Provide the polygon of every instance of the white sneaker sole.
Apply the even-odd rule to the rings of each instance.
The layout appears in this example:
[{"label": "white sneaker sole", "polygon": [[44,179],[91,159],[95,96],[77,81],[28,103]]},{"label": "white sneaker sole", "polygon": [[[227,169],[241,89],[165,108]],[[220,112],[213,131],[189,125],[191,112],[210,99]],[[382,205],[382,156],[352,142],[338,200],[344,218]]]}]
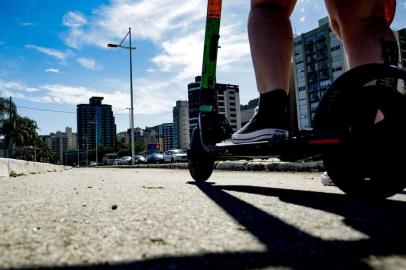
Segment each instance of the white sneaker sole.
[{"label": "white sneaker sole", "polygon": [[279,129],[269,128],[267,129],[263,129],[259,130],[249,133],[244,134],[234,133],[231,138],[233,143],[235,144],[242,143],[247,143],[260,141],[273,140],[281,140],[286,139],[288,138],[289,132],[285,130]]},{"label": "white sneaker sole", "polygon": [[331,179],[326,172],[325,172],[321,174],[321,181],[324,186],[335,186],[334,182]]}]

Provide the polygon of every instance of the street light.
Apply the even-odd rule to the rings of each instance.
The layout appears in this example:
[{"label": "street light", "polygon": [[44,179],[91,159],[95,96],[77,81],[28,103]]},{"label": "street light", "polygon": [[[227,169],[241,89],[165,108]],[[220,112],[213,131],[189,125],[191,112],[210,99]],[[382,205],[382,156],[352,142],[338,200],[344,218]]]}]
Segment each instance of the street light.
[{"label": "street light", "polygon": [[[132,165],[136,164],[135,163],[135,157],[134,136],[134,123],[133,102],[133,92],[132,71],[132,50],[135,50],[136,48],[132,46],[131,41],[132,43],[131,32],[131,28],[129,28],[129,30],[125,36],[120,43],[121,44],[110,44],[112,43],[107,44],[108,47],[113,48],[123,48],[129,50],[130,60],[130,80],[131,100],[131,119],[130,123],[131,135],[131,145],[132,161]],[[128,36],[129,38],[129,46],[123,46],[122,44],[127,37]]]},{"label": "street light", "polygon": [[94,122],[90,122],[91,124],[95,124],[95,147],[96,153],[95,151],[96,157],[96,165],[98,165],[98,132],[97,128],[98,130],[97,121],[97,113],[95,113],[95,118]]}]

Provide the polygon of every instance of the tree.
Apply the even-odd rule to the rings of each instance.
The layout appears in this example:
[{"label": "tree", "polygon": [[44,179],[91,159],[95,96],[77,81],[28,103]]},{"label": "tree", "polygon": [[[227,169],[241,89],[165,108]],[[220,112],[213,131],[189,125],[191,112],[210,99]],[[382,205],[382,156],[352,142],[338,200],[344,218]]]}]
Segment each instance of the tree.
[{"label": "tree", "polygon": [[11,99],[11,98],[0,97],[0,120],[3,120],[7,118],[11,118],[17,114],[16,106],[14,102]]},{"label": "tree", "polygon": [[1,121],[0,130],[0,134],[4,135],[5,139],[5,145],[9,150],[14,143],[19,146],[33,145],[36,141],[38,135],[36,131],[38,128],[37,123],[33,120],[26,117],[22,117],[16,114],[16,115],[7,119]]}]

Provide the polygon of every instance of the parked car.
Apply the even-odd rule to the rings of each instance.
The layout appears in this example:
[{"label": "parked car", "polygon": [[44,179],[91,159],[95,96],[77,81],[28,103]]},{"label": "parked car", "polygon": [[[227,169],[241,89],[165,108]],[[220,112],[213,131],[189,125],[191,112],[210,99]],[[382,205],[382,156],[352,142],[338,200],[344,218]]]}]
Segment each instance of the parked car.
[{"label": "parked car", "polygon": [[160,153],[156,152],[158,153],[153,153],[148,155],[147,158],[147,162],[150,163],[162,163],[164,162],[163,155],[164,154]]},{"label": "parked car", "polygon": [[115,159],[113,162],[113,165],[123,165],[124,163],[124,162],[121,158],[117,158],[119,159]]},{"label": "parked car", "polygon": [[145,163],[147,162],[147,159],[142,155],[135,155],[134,158],[136,164]]},{"label": "parked car", "polygon": [[[135,164],[146,163],[147,161],[145,157],[141,155],[135,155],[134,158]],[[121,157],[121,158],[123,162],[123,164],[127,165],[131,165],[132,164],[132,160],[131,156],[125,156]]]},{"label": "parked car", "polygon": [[178,162],[186,162],[187,160],[187,156],[186,152],[180,149],[171,149],[173,150],[168,150],[164,152],[163,156],[164,160],[164,162],[173,162],[171,163]]},{"label": "parked car", "polygon": [[106,154],[103,159],[104,162],[103,163],[107,165],[112,165],[114,164],[114,160],[119,158],[118,154],[114,153],[108,153],[110,154]]},{"label": "parked car", "polygon": [[124,165],[130,165],[132,164],[131,160],[132,160],[131,156],[122,156],[121,159]]},{"label": "parked car", "polygon": [[92,166],[97,166],[97,162],[95,161],[90,161],[89,165]]}]

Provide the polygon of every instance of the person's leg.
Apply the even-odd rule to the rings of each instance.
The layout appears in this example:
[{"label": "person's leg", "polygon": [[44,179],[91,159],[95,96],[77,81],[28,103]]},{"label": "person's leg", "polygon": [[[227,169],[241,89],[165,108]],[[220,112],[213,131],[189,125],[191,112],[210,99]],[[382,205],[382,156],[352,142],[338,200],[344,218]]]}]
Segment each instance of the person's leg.
[{"label": "person's leg", "polygon": [[363,64],[374,63],[383,63],[397,65],[398,57],[398,51],[395,37],[389,26],[389,22],[386,13],[386,7],[388,0],[326,0],[326,5],[330,18],[332,28],[343,42],[348,58],[349,68],[353,68]]},{"label": "person's leg", "polygon": [[[349,68],[353,68],[363,64],[374,63],[383,63],[393,65],[398,65],[398,49],[395,37],[389,26],[390,22],[393,18],[388,18],[388,5],[393,5],[393,0],[359,0],[355,1],[343,0],[326,0],[326,6],[330,16],[332,28],[343,42],[348,58]],[[378,81],[378,83],[391,87],[396,87],[396,80],[389,79]],[[378,111],[375,122],[381,121],[384,117],[382,113]],[[394,10],[394,6],[389,8]]]},{"label": "person's leg", "polygon": [[232,139],[233,143],[240,143],[274,139],[287,138],[288,134],[287,130],[289,125],[287,108],[288,104],[288,99],[287,95],[289,87],[290,69],[290,63],[292,54],[293,36],[289,17],[293,10],[296,0],[251,0],[251,7],[248,24],[248,31],[251,51],[254,67],[258,90],[260,94],[259,103],[257,110],[250,122],[240,130],[233,134]]},{"label": "person's leg", "polygon": [[[397,44],[394,35],[389,26],[393,18],[394,10],[394,1],[390,0],[325,0],[326,5],[330,18],[331,25],[334,31],[343,42],[347,55],[350,69],[364,64],[375,63],[381,63],[397,65],[398,57],[398,53]],[[329,179],[328,175],[324,173],[321,178],[323,185],[331,185],[332,183]],[[378,110],[375,122],[381,121],[384,117],[382,113]]]},{"label": "person's leg", "polygon": [[288,91],[290,71],[290,63],[292,54],[293,38],[291,23],[289,18],[293,10],[296,0],[252,0],[248,23],[248,32],[251,51],[256,77],[258,91],[262,94],[277,89],[281,89]]}]

